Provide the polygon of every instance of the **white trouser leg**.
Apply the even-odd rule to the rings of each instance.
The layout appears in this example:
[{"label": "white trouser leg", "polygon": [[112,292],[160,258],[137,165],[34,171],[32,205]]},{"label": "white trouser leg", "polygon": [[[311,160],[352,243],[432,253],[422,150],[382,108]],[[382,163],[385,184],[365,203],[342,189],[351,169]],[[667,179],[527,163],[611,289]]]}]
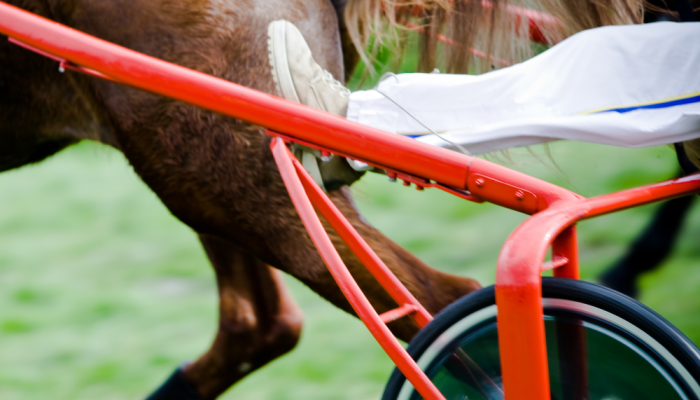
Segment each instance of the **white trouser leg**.
[{"label": "white trouser leg", "polygon": [[[441,74],[403,74],[385,79],[378,88],[430,128],[476,153],[558,139],[580,140],[631,147],[638,147],[688,140],[700,136],[700,23],[675,23],[665,22],[644,25],[603,27],[579,33],[526,62],[478,76]],[[348,109],[348,119],[394,133],[417,136],[429,133],[424,127],[376,90],[353,92]],[[447,144],[430,134],[419,140],[443,146]],[[614,108],[617,112],[595,112]],[[648,103],[657,105],[650,109]]]}]

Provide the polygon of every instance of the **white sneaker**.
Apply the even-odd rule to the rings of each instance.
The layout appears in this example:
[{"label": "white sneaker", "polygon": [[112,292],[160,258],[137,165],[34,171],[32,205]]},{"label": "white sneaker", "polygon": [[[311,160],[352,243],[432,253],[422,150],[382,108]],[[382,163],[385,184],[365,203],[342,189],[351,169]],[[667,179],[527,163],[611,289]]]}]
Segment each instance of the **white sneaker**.
[{"label": "white sneaker", "polygon": [[[332,75],[314,61],[311,51],[299,30],[287,20],[277,20],[268,25],[268,52],[273,78],[279,95],[289,100],[310,106],[342,117],[346,116],[350,92],[342,83],[334,79]],[[352,169],[344,158],[334,155],[324,161],[319,151],[304,146],[294,145],[294,153],[318,185],[326,191],[336,190],[359,179],[363,174]]]},{"label": "white sneaker", "polygon": [[300,103],[340,116],[345,117],[351,91],[314,61],[311,51],[300,31],[290,22],[283,20],[277,20],[268,25],[268,43],[269,59],[276,88],[283,98]]}]

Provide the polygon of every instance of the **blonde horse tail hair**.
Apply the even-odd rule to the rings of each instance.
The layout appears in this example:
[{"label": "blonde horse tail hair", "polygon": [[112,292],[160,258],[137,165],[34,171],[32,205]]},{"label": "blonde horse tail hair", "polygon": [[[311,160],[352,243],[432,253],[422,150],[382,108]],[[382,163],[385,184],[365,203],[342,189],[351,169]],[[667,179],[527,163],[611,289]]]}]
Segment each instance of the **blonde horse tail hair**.
[{"label": "blonde horse tail hair", "polygon": [[430,71],[436,68],[452,73],[480,73],[522,61],[531,57],[537,50],[529,39],[532,26],[537,24],[541,43],[552,45],[579,31],[605,25],[633,24],[642,22],[644,0],[348,0],[344,16],[350,38],[370,71],[380,49],[391,49],[394,60],[400,60],[408,47],[405,42],[417,36],[420,48],[418,71]]}]

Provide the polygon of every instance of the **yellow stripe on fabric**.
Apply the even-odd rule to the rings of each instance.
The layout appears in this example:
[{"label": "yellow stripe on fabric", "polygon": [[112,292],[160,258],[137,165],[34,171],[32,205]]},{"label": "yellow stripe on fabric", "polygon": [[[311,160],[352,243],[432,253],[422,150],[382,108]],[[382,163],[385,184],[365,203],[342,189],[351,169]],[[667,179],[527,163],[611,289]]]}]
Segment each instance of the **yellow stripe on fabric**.
[{"label": "yellow stripe on fabric", "polygon": [[693,97],[700,95],[700,91],[695,92],[683,95],[652,101],[627,105],[620,105],[600,108],[587,111],[576,114],[577,115],[583,115],[602,112],[612,110],[624,108],[628,108],[641,107],[650,105],[659,104],[685,99]]}]

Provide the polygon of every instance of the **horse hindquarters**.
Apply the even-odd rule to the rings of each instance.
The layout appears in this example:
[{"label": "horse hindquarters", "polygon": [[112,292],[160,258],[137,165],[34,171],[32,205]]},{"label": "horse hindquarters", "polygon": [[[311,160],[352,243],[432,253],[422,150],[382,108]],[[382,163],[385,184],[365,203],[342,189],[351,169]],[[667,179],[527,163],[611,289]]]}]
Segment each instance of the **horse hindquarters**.
[{"label": "horse hindquarters", "polygon": [[[103,114],[96,105],[88,89],[90,78],[76,74],[63,74],[59,72],[57,63],[3,39],[0,43],[0,113],[0,172],[41,161],[66,147],[83,139],[90,138],[112,144],[111,129]],[[46,17],[50,16],[49,12],[42,7],[38,1],[25,1],[19,4],[15,1],[8,1],[13,5],[31,4],[30,10]]]}]

